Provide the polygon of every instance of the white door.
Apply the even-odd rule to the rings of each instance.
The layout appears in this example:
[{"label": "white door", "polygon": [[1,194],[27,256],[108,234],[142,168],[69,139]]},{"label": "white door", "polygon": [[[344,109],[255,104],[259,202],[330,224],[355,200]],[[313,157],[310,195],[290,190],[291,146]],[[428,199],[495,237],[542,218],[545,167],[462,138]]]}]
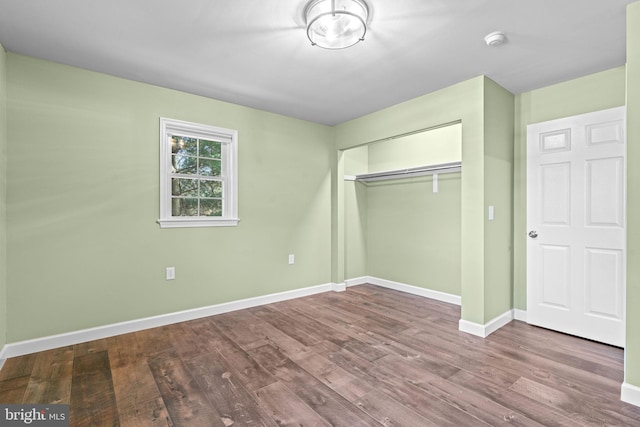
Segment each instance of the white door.
[{"label": "white door", "polygon": [[527,126],[527,323],[622,347],[625,343],[626,235],[626,170],[625,107],[611,109]]}]

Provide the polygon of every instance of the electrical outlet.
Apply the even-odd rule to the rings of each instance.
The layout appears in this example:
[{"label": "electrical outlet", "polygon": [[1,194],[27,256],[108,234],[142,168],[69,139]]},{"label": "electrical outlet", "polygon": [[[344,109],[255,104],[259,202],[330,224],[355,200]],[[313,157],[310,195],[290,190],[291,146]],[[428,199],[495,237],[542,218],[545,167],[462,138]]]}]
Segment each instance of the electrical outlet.
[{"label": "electrical outlet", "polygon": [[293,254],[289,254],[288,259],[288,261],[289,265],[293,265],[295,262],[295,255]]},{"label": "electrical outlet", "polygon": [[175,278],[175,267],[167,267],[166,270],[166,280],[174,280]]}]

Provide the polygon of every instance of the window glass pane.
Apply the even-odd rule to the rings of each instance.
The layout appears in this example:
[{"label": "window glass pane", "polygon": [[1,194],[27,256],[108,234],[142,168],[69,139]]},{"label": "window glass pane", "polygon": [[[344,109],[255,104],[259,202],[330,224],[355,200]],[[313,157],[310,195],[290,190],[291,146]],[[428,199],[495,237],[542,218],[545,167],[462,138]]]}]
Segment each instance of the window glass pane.
[{"label": "window glass pane", "polygon": [[200,199],[200,216],[222,216],[222,200],[218,199]]},{"label": "window glass pane", "polygon": [[217,159],[221,159],[221,143],[216,141],[200,140],[199,156],[204,157]]},{"label": "window glass pane", "polygon": [[223,186],[221,181],[200,180],[200,197],[222,197],[222,190]]},{"label": "window glass pane", "polygon": [[184,137],[177,135],[173,135],[171,141],[172,149],[172,153],[175,154],[191,155],[196,156],[197,154],[197,139]]},{"label": "window glass pane", "polygon": [[194,198],[172,198],[172,216],[198,216],[198,199]]},{"label": "window glass pane", "polygon": [[177,196],[198,197],[198,181],[194,179],[186,179],[172,178],[172,195]]},{"label": "window glass pane", "polygon": [[221,176],[221,160],[204,159],[200,159],[199,174],[203,176]]},{"label": "window glass pane", "polygon": [[188,154],[188,155],[197,156],[197,139],[193,138],[189,138],[183,137],[181,139],[181,153]]},{"label": "window glass pane", "polygon": [[172,154],[176,154],[180,149],[180,142],[181,138],[179,136],[175,136],[175,135],[171,137],[171,150]]},{"label": "window glass pane", "polygon": [[173,173],[188,174],[197,174],[197,157],[190,157],[179,154],[176,155],[172,156],[172,161]]}]

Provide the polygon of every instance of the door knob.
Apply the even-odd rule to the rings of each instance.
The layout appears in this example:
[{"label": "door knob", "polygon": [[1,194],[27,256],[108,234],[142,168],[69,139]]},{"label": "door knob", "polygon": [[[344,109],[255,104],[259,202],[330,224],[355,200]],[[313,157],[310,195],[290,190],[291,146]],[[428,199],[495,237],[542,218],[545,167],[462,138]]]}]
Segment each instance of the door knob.
[{"label": "door knob", "polygon": [[534,239],[538,237],[537,231],[533,230],[528,233],[528,235],[529,237]]}]

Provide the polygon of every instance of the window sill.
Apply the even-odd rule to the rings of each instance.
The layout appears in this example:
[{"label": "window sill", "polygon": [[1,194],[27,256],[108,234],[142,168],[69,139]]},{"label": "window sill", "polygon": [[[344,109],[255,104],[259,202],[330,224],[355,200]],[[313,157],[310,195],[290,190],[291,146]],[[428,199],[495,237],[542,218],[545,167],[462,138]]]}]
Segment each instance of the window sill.
[{"label": "window sill", "polygon": [[173,218],[171,219],[160,219],[156,221],[160,226],[160,228],[192,228],[201,227],[238,226],[239,218],[219,218],[214,219],[194,218],[183,218],[177,219]]}]

